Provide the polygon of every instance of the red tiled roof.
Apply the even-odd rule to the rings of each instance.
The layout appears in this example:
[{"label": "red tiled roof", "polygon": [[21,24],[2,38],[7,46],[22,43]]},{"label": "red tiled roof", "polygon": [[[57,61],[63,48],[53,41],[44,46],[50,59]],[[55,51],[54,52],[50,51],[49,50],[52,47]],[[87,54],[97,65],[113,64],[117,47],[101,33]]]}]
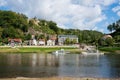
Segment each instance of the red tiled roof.
[{"label": "red tiled roof", "polygon": [[45,41],[45,39],[39,39],[39,41]]},{"label": "red tiled roof", "polygon": [[14,38],[16,39],[8,39],[9,42],[13,41],[16,42],[22,42],[22,40],[18,38]]},{"label": "red tiled roof", "polygon": [[56,37],[52,37],[52,38],[49,39],[51,40],[56,40]]}]

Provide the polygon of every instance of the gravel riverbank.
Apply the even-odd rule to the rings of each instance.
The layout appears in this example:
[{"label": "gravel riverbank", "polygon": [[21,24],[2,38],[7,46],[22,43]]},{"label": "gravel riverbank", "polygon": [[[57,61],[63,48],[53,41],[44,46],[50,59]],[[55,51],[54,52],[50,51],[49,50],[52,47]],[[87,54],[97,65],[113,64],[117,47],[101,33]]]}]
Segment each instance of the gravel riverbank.
[{"label": "gravel riverbank", "polygon": [[66,77],[56,77],[42,78],[28,78],[22,77],[19,77],[15,78],[4,78],[0,79],[1,80],[120,80],[120,78],[80,78]]}]

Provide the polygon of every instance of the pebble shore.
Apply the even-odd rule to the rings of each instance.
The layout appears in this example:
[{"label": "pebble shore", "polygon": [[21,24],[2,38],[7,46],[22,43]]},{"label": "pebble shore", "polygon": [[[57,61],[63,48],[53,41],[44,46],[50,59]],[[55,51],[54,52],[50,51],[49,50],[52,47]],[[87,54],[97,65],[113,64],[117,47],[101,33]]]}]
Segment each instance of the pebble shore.
[{"label": "pebble shore", "polygon": [[28,78],[22,77],[18,77],[16,78],[0,78],[0,80],[120,80],[120,78],[80,78],[66,77],[56,77],[42,78]]}]

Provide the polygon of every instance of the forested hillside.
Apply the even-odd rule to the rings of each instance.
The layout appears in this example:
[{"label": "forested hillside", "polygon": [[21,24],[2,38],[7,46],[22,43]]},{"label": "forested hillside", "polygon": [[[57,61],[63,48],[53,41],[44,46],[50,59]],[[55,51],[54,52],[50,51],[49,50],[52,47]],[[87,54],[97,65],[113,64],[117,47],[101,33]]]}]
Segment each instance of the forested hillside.
[{"label": "forested hillside", "polygon": [[84,43],[89,43],[94,44],[104,35],[101,32],[89,30],[82,30],[84,31],[77,29],[65,29],[59,28],[55,22],[51,21],[44,20],[36,18],[37,17],[30,19],[26,16],[26,15],[10,11],[0,11],[0,42],[7,43],[8,38],[21,38],[24,42],[24,40],[28,40],[31,39],[31,35],[33,35],[33,33],[36,37],[36,39],[42,38],[46,38],[46,40],[48,36],[51,35],[67,34],[68,35],[77,35],[79,39],[79,42]]}]

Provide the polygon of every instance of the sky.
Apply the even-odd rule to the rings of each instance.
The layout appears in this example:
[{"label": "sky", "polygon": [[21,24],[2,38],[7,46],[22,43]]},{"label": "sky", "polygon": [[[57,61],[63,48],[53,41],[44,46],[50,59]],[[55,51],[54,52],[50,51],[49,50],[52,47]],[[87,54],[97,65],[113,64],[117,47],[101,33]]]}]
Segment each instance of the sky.
[{"label": "sky", "polygon": [[29,17],[30,18],[36,17],[40,19],[51,20],[57,23],[57,25],[61,28],[68,29],[72,29],[89,30],[96,30],[105,33],[109,33],[108,29],[107,31],[107,26],[112,23],[120,19],[120,0],[0,0],[0,10],[10,10],[16,12],[22,13]]}]

